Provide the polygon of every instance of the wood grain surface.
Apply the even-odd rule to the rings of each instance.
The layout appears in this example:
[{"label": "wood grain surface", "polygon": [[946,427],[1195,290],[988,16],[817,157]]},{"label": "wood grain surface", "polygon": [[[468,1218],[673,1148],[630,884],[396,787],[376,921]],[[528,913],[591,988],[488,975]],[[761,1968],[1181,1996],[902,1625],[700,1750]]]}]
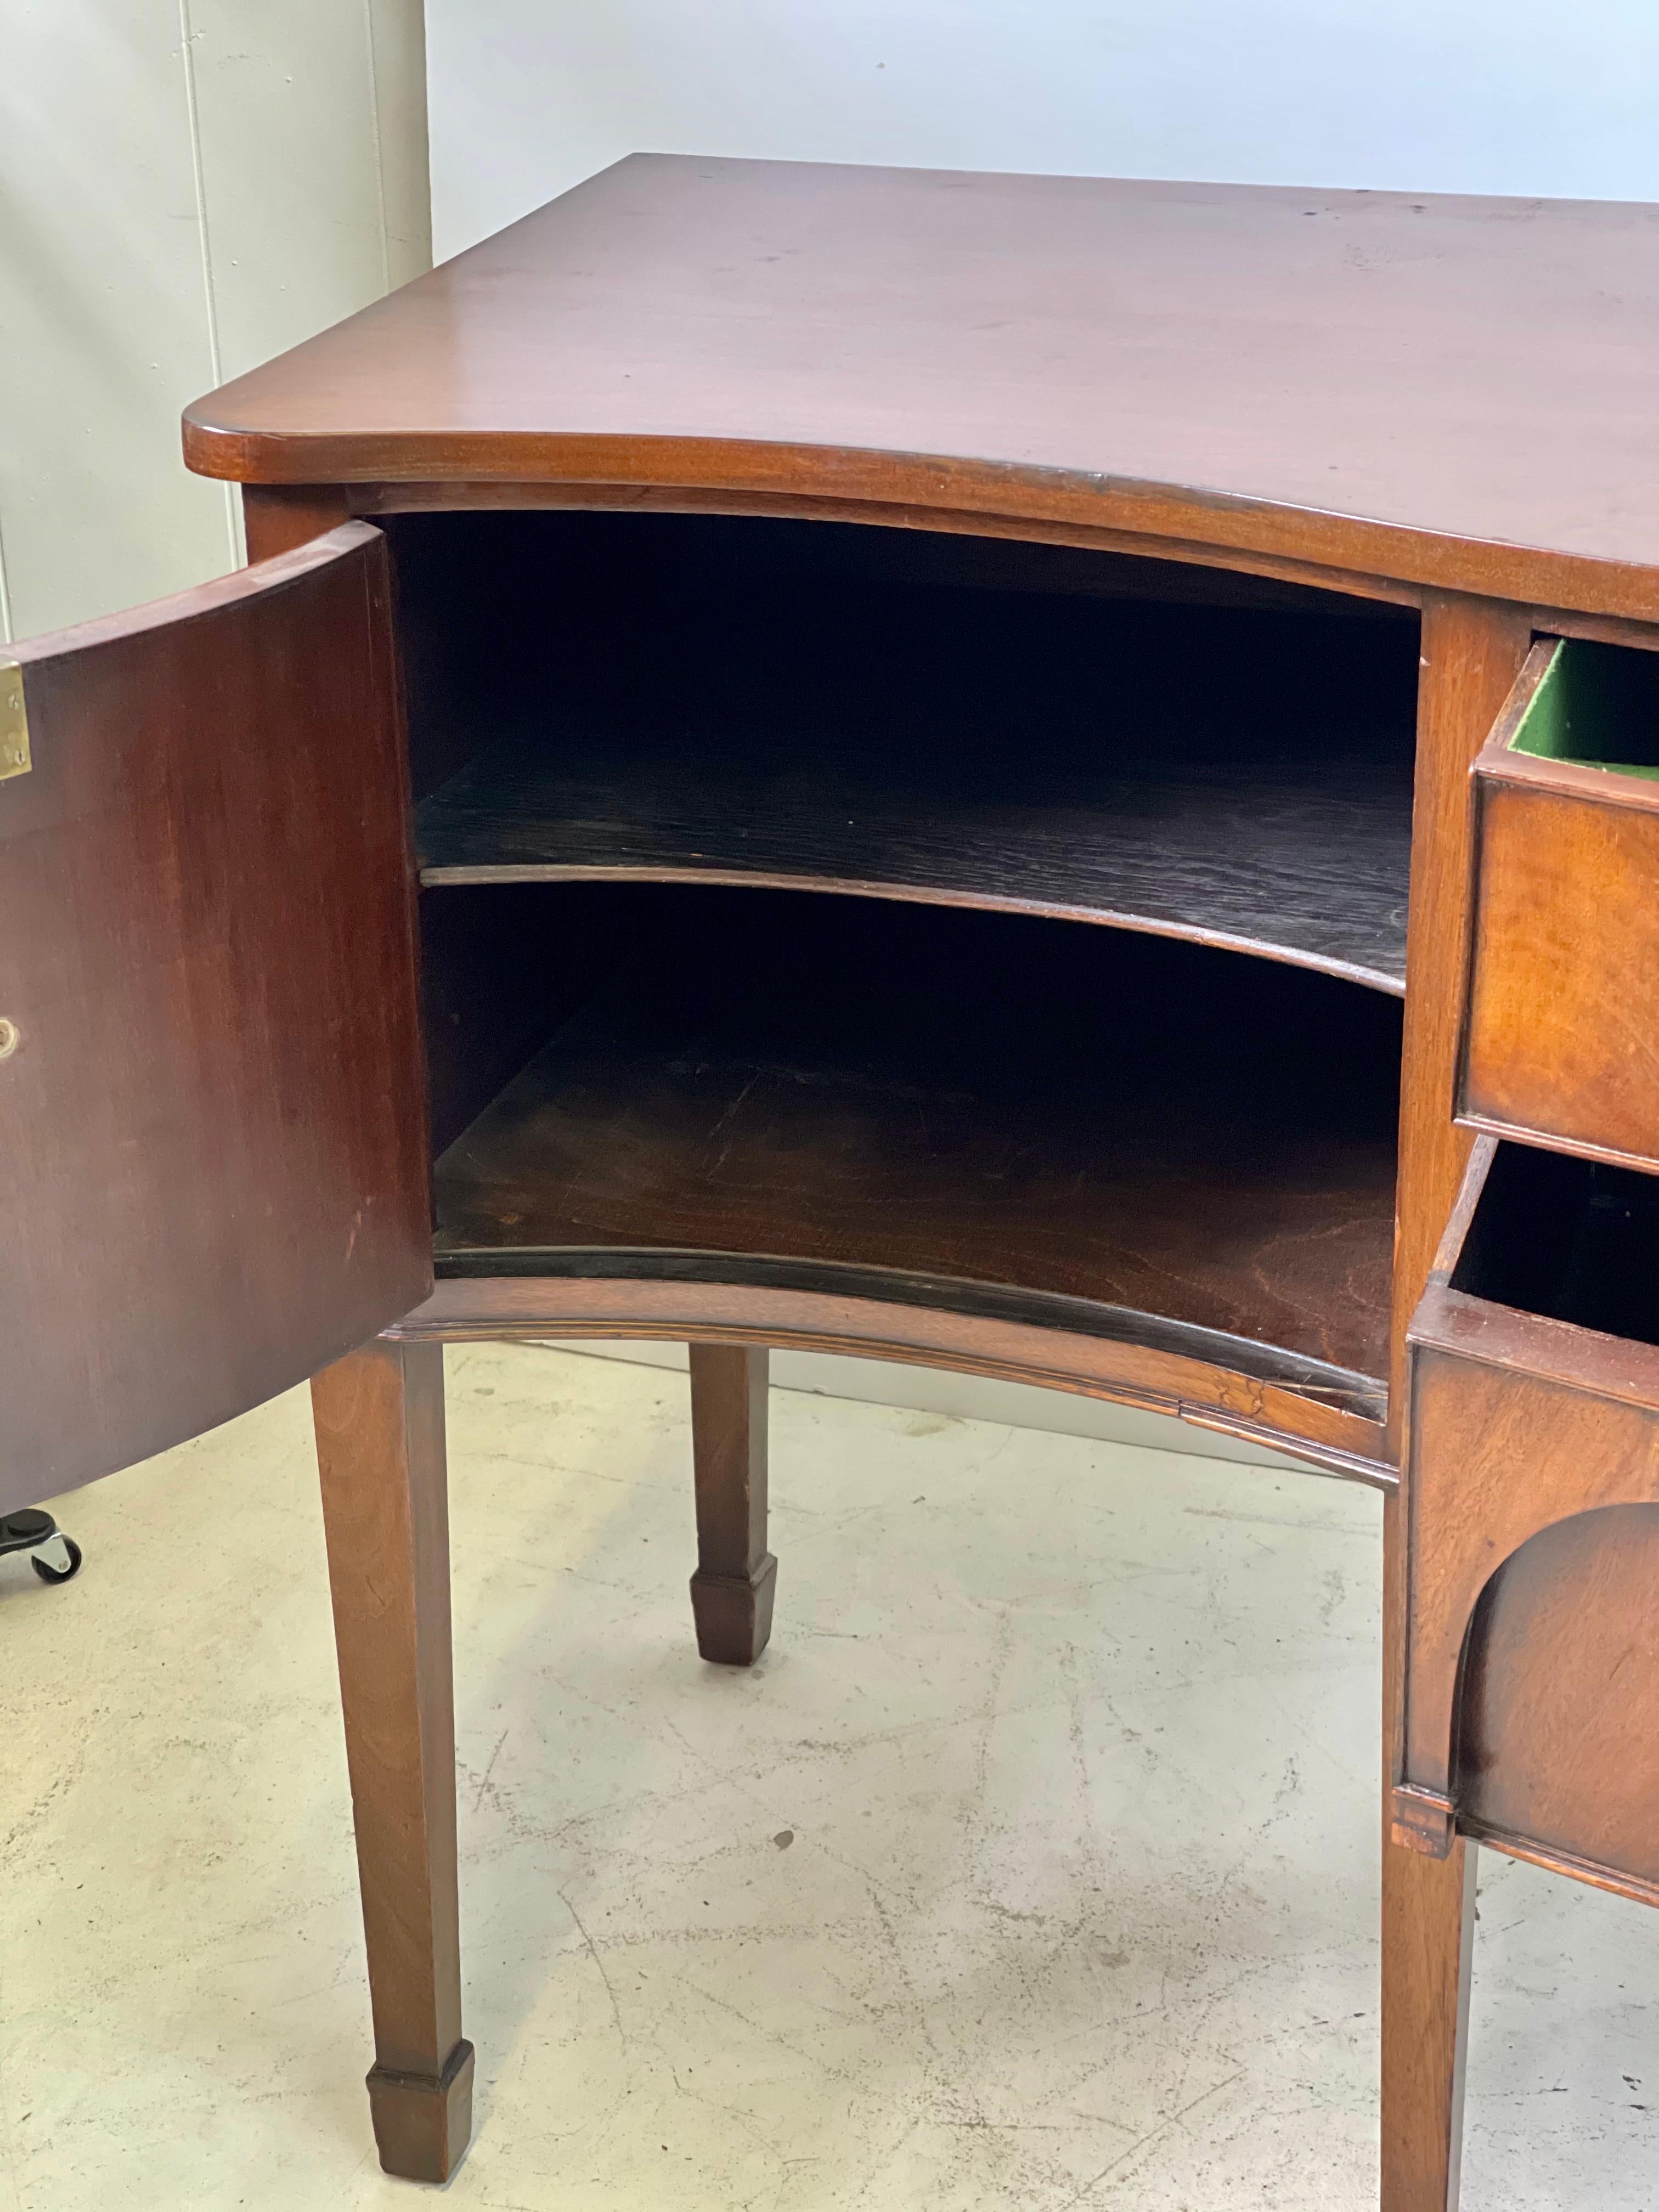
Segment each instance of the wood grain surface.
[{"label": "wood grain surface", "polygon": [[[1407,1643],[1399,1778],[1455,1808],[1458,1717],[1466,1641],[1482,1592],[1504,1563],[1555,1524],[1607,1509],[1659,1503],[1659,1298],[1654,1261],[1659,1248],[1659,1184],[1650,1176],[1484,1139],[1471,1164],[1455,1222],[1412,1328],[1412,1443],[1404,1493],[1409,1529]],[[1502,1825],[1592,1858],[1588,1840],[1539,1838],[1524,1820],[1507,1817]],[[1577,1680],[1579,1661],[1556,1638],[1556,1668]],[[1644,1670],[1631,1667],[1627,1694],[1647,1695]],[[1494,1790],[1504,1787],[1495,1752],[1486,1768]],[[1544,1617],[1535,1594],[1515,1604]],[[1515,1587],[1534,1589],[1536,1561]]]},{"label": "wood grain surface", "polygon": [[778,1563],[768,1550],[769,1352],[763,1347],[693,1341],[689,1350],[698,1563],[690,1584],[699,1655],[714,1663],[748,1666],[765,1650],[771,1627]]},{"label": "wood grain surface", "polygon": [[[1411,895],[1409,911],[1387,1456],[1397,1460],[1404,1447],[1407,1413],[1408,1328],[1457,1194],[1472,1141],[1453,1121],[1457,1060],[1466,995],[1474,845],[1469,768],[1497,718],[1531,643],[1528,616],[1520,608],[1436,592],[1423,603]],[[1443,1860],[1427,1857],[1393,1843],[1389,1792],[1401,1771],[1408,1592],[1407,1516],[1400,1493],[1383,1499],[1381,2202],[1385,2212],[1456,2212],[1476,1867],[1475,1850],[1453,1839]]]},{"label": "wood grain surface", "polygon": [[294,550],[353,519],[347,491],[343,486],[283,485],[265,486],[251,484],[242,487],[241,498],[248,560],[255,563]]},{"label": "wood grain surface", "polygon": [[[541,515],[395,523],[417,766],[465,761],[421,804],[416,837],[426,884],[623,877],[798,885],[1060,914],[1231,944],[1403,991],[1417,654],[1410,617],[1355,620],[1341,600],[1240,580],[1234,599],[1265,590],[1295,606],[1205,604],[1174,564],[1056,556],[1059,549],[908,539],[842,526],[658,516]],[[1173,577],[1188,591],[1164,604],[1144,596]],[[475,641],[486,623],[491,649],[482,670]]]},{"label": "wood grain surface", "polygon": [[1387,1344],[1399,1018],[1392,1000],[1322,976],[1164,940],[991,915],[761,893],[640,891],[638,947],[438,1163],[439,1265],[495,1273],[554,1264],[542,1255],[573,1248],[769,1256],[1066,1296],[1235,1336],[1343,1370],[1347,1385],[1382,1375]]},{"label": "wood grain surface", "polygon": [[[1473,899],[1474,809],[1470,769],[1503,709],[1531,647],[1530,627],[1523,610],[1459,598],[1435,597],[1423,610],[1399,1146],[1398,1231],[1394,1270],[1389,1427],[1397,1455],[1405,1419],[1407,1329],[1462,1180],[1473,1139],[1455,1123],[1457,1079],[1467,1000]],[[1399,1614],[1386,1608],[1393,1635],[1398,1644]]]},{"label": "wood grain surface", "polygon": [[1659,1506],[1637,1503],[1575,1516],[1534,1536],[1504,1561],[1483,1592],[1471,1629],[1459,1724],[1456,1790],[1460,1821],[1471,1827],[1595,1864],[1650,1892],[1659,1886]]},{"label": "wood grain surface", "polygon": [[1073,1301],[1013,1316],[975,1296],[977,1285],[927,1284],[927,1296],[907,1295],[908,1280],[884,1273],[866,1295],[796,1278],[793,1270],[757,1270],[699,1261],[684,1267],[659,1251],[632,1273],[629,1255],[605,1250],[556,1255],[560,1273],[441,1274],[429,1297],[385,1333],[400,1341],[542,1340],[550,1336],[666,1342],[702,1341],[820,1351],[995,1376],[1135,1407],[1290,1453],[1325,1471],[1394,1493],[1398,1471],[1380,1457],[1383,1436],[1378,1394],[1355,1394],[1355,1378],[1305,1362],[1285,1382],[1238,1363],[1254,1349],[1261,1370],[1273,1364],[1243,1340],[1211,1337],[1207,1358],[1200,1340],[1149,1341],[1138,1317]]},{"label": "wood grain surface", "polygon": [[240,481],[315,483],[456,477],[769,488],[1103,523],[1305,556],[1431,584],[1609,613],[1659,615],[1659,458],[1650,436],[1651,389],[1659,363],[1659,211],[1651,207],[1209,185],[1007,176],[636,155],[411,285],[191,408],[185,432],[191,466]]},{"label": "wood grain surface", "polygon": [[17,1048],[0,1064],[0,1300],[9,1318],[0,1339],[0,1509],[51,1495],[192,1436],[303,1380],[423,1297],[431,1276],[403,731],[392,665],[386,550],[378,532],[356,522],[299,551],[138,611],[20,645],[35,765],[0,787],[0,1014],[15,1026]]},{"label": "wood grain surface", "polygon": [[[519,537],[518,506],[896,523],[870,538],[1024,538],[1100,568],[1160,547],[1192,571],[1199,631],[1220,637],[1218,566],[1249,573],[1251,636],[1324,615],[1263,594],[1326,582],[1424,611],[1408,927],[1400,939],[1400,755],[1318,742],[1377,690],[1338,683],[1327,715],[1282,697],[1293,756],[1235,728],[1231,746],[1183,753],[1122,678],[1152,626],[1132,608],[1025,615],[1027,683],[986,682],[987,607],[934,627],[963,684],[914,683],[854,712],[857,671],[896,664],[845,578],[826,597],[849,616],[812,660],[764,568],[701,632],[654,570],[598,629],[580,580],[532,560],[515,585],[480,540],[399,538],[405,586],[427,562],[448,621],[406,627],[437,958],[428,994],[454,1031],[434,1062],[448,1135],[564,1006],[572,971],[601,993],[447,1149],[438,1176],[444,1279],[398,1338],[580,1331],[823,1346],[1029,1376],[1279,1439],[1382,1485],[1407,1436],[1407,1331],[1471,1146],[1453,1118],[1468,981],[1474,833],[1467,772],[1539,627],[1651,649],[1659,617],[1658,208],[890,171],[637,155],[410,288],[190,410],[191,465],[250,484],[250,542],[273,548],[352,507]],[[1650,1899],[1650,1526],[1659,1328],[1635,1318],[1652,1272],[1596,1264],[1600,1319],[1546,1267],[1545,1189],[1507,1246],[1464,1207],[1456,1248],[1496,1273],[1432,1284],[1422,1305],[1409,1497],[1384,1497],[1385,1771],[1401,1776],[1408,1617],[1416,1620],[1414,1808],[1445,1856],[1391,1849],[1383,1867],[1382,2212],[1448,2212],[1456,2200],[1475,1864],[1451,1817],[1460,1761],[1468,1820],[1504,1847]],[[1583,1113],[1516,1112],[1569,1140],[1642,1152],[1646,827],[1570,825],[1539,861],[1527,823],[1588,772],[1520,773],[1508,908],[1475,978],[1503,988],[1504,1037],[1557,1084],[1613,1036]],[[574,873],[799,884],[1059,911],[1237,943],[1366,980],[1373,991],[1218,952],[1089,929],[1012,974],[984,932],[1060,925],[812,898],[751,891],[743,930],[629,921],[563,938],[435,902],[508,896],[459,879]],[[1229,728],[1200,702],[1250,671],[1249,650],[1182,650],[1146,656],[1189,733]],[[874,592],[919,611],[945,579],[912,574]],[[1462,1622],[1477,1607],[1465,1711],[1455,1709]],[[1374,1030],[1405,978],[1405,1043]],[[970,732],[994,707],[1004,741],[994,760]],[[571,680],[586,667],[607,687],[605,716]],[[1397,1235],[1387,1250],[1397,1088]],[[1577,1010],[1555,985],[1589,968]]]},{"label": "wood grain surface", "polygon": [[1587,713],[1571,732],[1611,762],[1648,760],[1659,743],[1659,690],[1650,655],[1540,640],[1475,769],[1478,845],[1469,1004],[1459,1091],[1460,1118],[1474,1127],[1522,1135],[1598,1159],[1659,1164],[1655,1048],[1659,1021],[1654,980],[1659,946],[1654,889],[1659,876],[1659,784],[1650,776],[1511,750],[1541,689],[1579,653],[1595,654],[1644,681],[1608,686],[1623,711],[1597,726]]},{"label": "wood grain surface", "polygon": [[473,2052],[461,2033],[454,1727],[443,1358],[439,1345],[379,1341],[367,1345],[316,1376],[312,1393],[374,2030],[376,2062],[368,2081],[377,2142],[386,2171],[431,2184],[446,2181],[465,2148],[471,2127]]},{"label": "wood grain surface", "polygon": [[[1309,553],[1261,550],[1091,520],[953,507],[927,498],[925,483],[915,498],[841,497],[805,480],[787,489],[723,484],[613,483],[535,477],[421,479],[392,477],[355,481],[337,488],[347,514],[386,523],[403,514],[468,514],[568,512],[687,514],[848,524],[896,536],[951,537],[975,546],[1030,546],[1185,570],[1194,577],[1276,585],[1295,593],[1339,592],[1369,604],[1415,610],[1425,593],[1421,585],[1370,571],[1349,568]],[[1644,626],[1624,617],[1554,609],[1548,629],[1628,642]],[[245,485],[243,499],[280,488]]]}]

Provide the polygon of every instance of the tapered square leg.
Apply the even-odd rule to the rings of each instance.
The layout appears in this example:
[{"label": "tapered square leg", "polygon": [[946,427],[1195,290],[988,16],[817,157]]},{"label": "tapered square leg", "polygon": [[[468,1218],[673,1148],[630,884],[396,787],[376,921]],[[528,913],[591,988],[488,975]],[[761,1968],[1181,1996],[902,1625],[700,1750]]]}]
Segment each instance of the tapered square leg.
[{"label": "tapered square leg", "polygon": [[751,1663],[765,1648],[771,1629],[776,1561],[767,1550],[767,1448],[769,1356],[766,1348],[692,1343],[690,1351],[698,1565],[690,1584],[699,1651],[705,1660],[741,1667]]},{"label": "tapered square leg", "polygon": [[1382,2032],[1382,2212],[1457,2212],[1478,1850],[1474,1844],[1457,1840],[1444,1861],[1395,1844],[1385,1844],[1383,1870]]},{"label": "tapered square leg", "polygon": [[1390,1838],[1391,1784],[1397,1777],[1404,1661],[1405,1606],[1405,1510],[1399,1493],[1385,1498],[1383,1508],[1384,1686],[1382,1897],[1381,2212],[1458,2212],[1465,2069],[1475,1909],[1476,1845],[1454,1837],[1447,1856],[1438,1859]]},{"label": "tapered square leg", "polygon": [[442,2183],[453,2173],[469,2142],[471,2124],[474,2053],[471,2044],[462,2039],[455,2045],[448,2063],[435,2081],[426,2075],[398,2075],[377,2063],[367,2076],[374,2130],[383,2170],[401,2178]]},{"label": "tapered square leg", "polygon": [[313,1397],[368,1957],[376,2057],[368,2084],[380,2163],[390,2174],[434,2183],[448,2179],[470,2136],[473,2052],[461,2035],[450,1594],[441,1346],[380,1341],[368,1346],[314,1378]]}]

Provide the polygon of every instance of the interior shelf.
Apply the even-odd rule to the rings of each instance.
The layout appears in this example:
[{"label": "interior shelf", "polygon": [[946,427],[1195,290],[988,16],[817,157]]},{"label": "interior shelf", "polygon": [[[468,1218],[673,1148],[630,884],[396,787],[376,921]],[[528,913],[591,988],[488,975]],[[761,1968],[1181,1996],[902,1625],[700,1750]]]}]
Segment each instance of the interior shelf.
[{"label": "interior shelf", "polygon": [[423,884],[631,878],[783,885],[970,904],[1143,927],[1318,967],[1397,994],[1403,992],[1411,804],[1410,776],[1345,763],[1212,765],[1171,762],[1137,776],[1029,757],[970,790],[959,775],[949,790],[894,771],[876,744],[851,735],[792,766],[790,745],[769,732],[733,730],[690,750],[645,735],[563,725],[556,746],[532,730],[471,764],[420,806],[416,833]]},{"label": "interior shelf", "polygon": [[[1377,1411],[1386,1374],[1400,1013],[1390,999],[1328,977],[1152,937],[862,900],[643,887],[621,894],[550,889],[585,951],[563,1019],[441,1157],[435,1173],[439,1273],[663,1273],[784,1283],[988,1311],[1176,1346],[1369,1413]],[[441,902],[511,894],[451,891]]]},{"label": "interior shelf", "polygon": [[1162,563],[867,529],[667,516],[523,516],[510,559],[497,539],[487,612],[445,601],[449,580],[477,565],[443,559],[441,530],[469,518],[403,518],[398,542],[404,599],[432,601],[411,684],[417,769],[416,847],[426,885],[593,878],[744,883],[1034,912],[1183,936],[1334,973],[1396,996],[1403,990],[1416,659],[1415,625],[1389,611],[1240,579],[1207,579]]}]

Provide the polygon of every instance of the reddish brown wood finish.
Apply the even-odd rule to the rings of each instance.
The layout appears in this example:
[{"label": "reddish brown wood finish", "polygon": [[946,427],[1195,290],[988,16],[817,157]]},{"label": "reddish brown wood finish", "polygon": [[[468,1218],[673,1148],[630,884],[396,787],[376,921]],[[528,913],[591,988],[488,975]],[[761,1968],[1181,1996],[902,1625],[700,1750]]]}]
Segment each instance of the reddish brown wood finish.
[{"label": "reddish brown wood finish", "polygon": [[1459,1841],[1438,1861],[1395,1847],[1385,1849],[1382,1926],[1382,2106],[1380,2212],[1458,2212],[1477,1865],[1476,1846]]},{"label": "reddish brown wood finish", "polygon": [[1502,710],[1530,647],[1530,626],[1522,609],[1438,595],[1424,603],[1413,825],[1393,1291],[1390,1437],[1397,1456],[1404,1403],[1407,1332],[1462,1177],[1472,1139],[1454,1121],[1454,1100],[1466,989],[1473,861],[1471,766]]},{"label": "reddish brown wood finish", "polygon": [[294,549],[352,519],[348,496],[343,486],[268,485],[246,484],[241,493],[247,550],[250,562],[258,562]]},{"label": "reddish brown wood finish", "polygon": [[[1468,769],[1528,648],[1529,624],[1517,608],[1436,594],[1424,603],[1393,1288],[1394,1321],[1388,1457],[1399,1454],[1408,1319],[1427,1276],[1441,1229],[1455,1194],[1470,1141],[1451,1120],[1464,983],[1472,848]],[[1385,1801],[1382,1877],[1381,2202],[1384,2212],[1455,2212],[1458,2185],[1475,1853],[1456,1841],[1441,1863],[1403,1851],[1389,1843],[1386,1793],[1397,1771],[1396,1739],[1406,1637],[1405,1526],[1397,1496],[1387,1497],[1383,1507],[1383,1757]]]},{"label": "reddish brown wood finish", "polygon": [[793,1263],[769,1278],[896,1304],[904,1298],[1146,1340],[1369,1419],[1381,1413],[1387,1346],[1399,1017],[1382,996],[1258,961],[1113,932],[883,905],[714,891],[674,895],[580,1009],[435,1165],[438,1266],[444,1273],[577,1273],[653,1271],[757,1281],[758,1262]]},{"label": "reddish brown wood finish", "polygon": [[[1659,616],[1659,469],[1648,431],[1659,312],[1632,273],[1647,265],[1659,218],[1650,207],[923,172],[635,155],[412,285],[189,410],[186,456],[202,471],[245,481],[544,480],[799,492],[1116,528],[1306,558],[1425,584],[1624,615]],[[1594,409],[1564,410],[1562,392],[1595,391]]]},{"label": "reddish brown wood finish", "polygon": [[763,1348],[695,1342],[689,1346],[698,1564],[690,1584],[699,1652],[706,1661],[747,1667],[759,1656],[770,1636],[777,1563],[767,1549],[768,1489],[768,1352]]},{"label": "reddish brown wood finish", "polygon": [[[543,514],[400,516],[388,521],[411,657],[411,727],[421,795],[416,836],[424,885],[594,879],[764,885],[1051,915],[1184,937],[1321,969],[1398,994],[1403,988],[1418,625],[1407,616],[1322,593],[1169,563],[947,535],[715,516]],[[545,650],[548,607],[579,650]],[[480,623],[493,638],[488,665],[477,665]]]},{"label": "reddish brown wood finish", "polygon": [[[370,518],[438,512],[605,511],[719,515],[848,523],[862,526],[966,537],[989,546],[1023,544],[1182,565],[1207,574],[1193,590],[1207,593],[1212,578],[1270,580],[1292,589],[1338,590],[1360,599],[1415,607],[1424,594],[1419,586],[1322,561],[1312,549],[1306,555],[1259,551],[1126,527],[1053,520],[1035,514],[997,514],[911,501],[846,498],[811,489],[773,492],[734,486],[585,483],[556,479],[405,481],[389,476],[385,480],[348,482],[339,491],[351,515]],[[1622,630],[1641,628],[1607,617],[1585,617],[1598,635],[1609,620]],[[1568,635],[1577,618],[1569,613],[1546,626]]]},{"label": "reddish brown wood finish", "polygon": [[1621,1891],[1659,1901],[1659,1507],[1648,1504],[1606,1507],[1553,1523],[1509,1556],[1486,1586],[1471,1624],[1459,1716],[1455,1766],[1457,1814],[1462,1826],[1581,1873],[1617,1869]]},{"label": "reddish brown wood finish", "polygon": [[[1390,1432],[1306,1400],[1162,1347],[775,1284],[523,1279],[447,1282],[396,1334],[410,1347],[446,1336],[599,1333],[817,1345],[1013,1375],[1152,1406],[1279,1445],[1299,1426],[1306,1456],[1390,1486],[1405,1411],[1406,1331],[1469,1152],[1452,1118],[1470,938],[1470,764],[1521,665],[1533,626],[1651,647],[1659,615],[1659,465],[1649,431],[1659,313],[1632,273],[1647,264],[1659,210],[952,175],[636,157],[402,294],[191,410],[185,442],[193,466],[248,482],[250,544],[280,544],[341,511],[611,506],[832,518],[1133,553],[1424,605],[1395,1278]],[[1466,1816],[1506,1848],[1641,1895],[1635,1797],[1576,1827],[1572,1797],[1595,1798],[1600,1765],[1562,1763],[1571,1732],[1599,1747],[1582,1693],[1614,1664],[1616,1637],[1572,1627],[1577,1583],[1625,1607],[1645,1602],[1647,1552],[1613,1501],[1525,1541],[1490,1452],[1534,1444],[1516,1392],[1559,1425],[1540,1462],[1568,1486],[1571,1434],[1597,1499],[1638,1480],[1632,1428],[1652,1413],[1624,1370],[1524,1316],[1470,1316],[1441,1285],[1426,1303],[1419,1455],[1474,1474],[1434,1492],[1447,1526],[1437,1575],[1408,1589],[1401,1501],[1384,1501],[1386,1760],[1389,1782],[1408,1771],[1402,1733],[1407,1619],[1420,1595],[1440,1607],[1413,1709],[1444,1768],[1445,1793],[1396,1801],[1447,1856],[1390,1849],[1383,1866],[1383,2212],[1445,2212],[1455,2203],[1474,1859],[1449,1821],[1458,1759],[1467,1768]],[[1458,1608],[1477,1622],[1463,1707],[1455,1695]],[[1488,1432],[1471,1431],[1485,1370],[1501,1376]],[[1552,1705],[1537,1672],[1540,1651],[1567,1662]],[[1526,1741],[1527,1711],[1540,1711],[1551,1748]],[[1440,1390],[1435,1362],[1467,1378]]]},{"label": "reddish brown wood finish", "polygon": [[[1460,1743],[1469,1747],[1478,1779],[1467,1826],[1526,1844],[1533,1856],[1558,1855],[1595,1867],[1608,1886],[1650,1890],[1656,1865],[1644,1844],[1630,1866],[1599,1855],[1609,1839],[1630,1836],[1629,1792],[1639,1785],[1628,1770],[1605,1808],[1591,1788],[1573,1808],[1569,1771],[1551,1765],[1571,1729],[1587,1757],[1601,1702],[1614,1693],[1651,1734],[1659,1717],[1659,1676],[1640,1666],[1633,1619],[1588,1630],[1577,1625],[1607,1579],[1606,1512],[1659,1506],[1659,1348],[1504,1304],[1450,1286],[1495,1158],[1492,1139],[1482,1138],[1413,1331],[1411,1447],[1403,1497],[1408,1527],[1407,1652],[1393,1800],[1395,1839],[1430,1856],[1443,1855],[1464,1820]],[[1535,1737],[1516,1729],[1515,1764],[1506,1757],[1517,1680],[1547,1677],[1556,1719],[1541,1711]],[[1626,1549],[1618,1571],[1642,1586],[1643,1559]],[[1514,1669],[1523,1626],[1532,1639],[1523,1676]],[[1528,1796],[1527,1777],[1542,1775],[1543,1801],[1535,1811]],[[1583,1588],[1558,1579],[1568,1569],[1589,1573]],[[1466,1717],[1462,1701],[1471,1690],[1478,1700]]]},{"label": "reddish brown wood finish", "polygon": [[425,1295],[431,1271],[402,728],[392,665],[384,542],[356,523],[302,550],[143,611],[20,645],[34,768],[0,785],[0,1010],[20,1041],[0,1066],[0,1395],[5,1405],[0,1508],[21,1504],[122,1467],[218,1423],[306,1377]]},{"label": "reddish brown wood finish", "polygon": [[1396,1487],[1396,1472],[1381,1458],[1382,1425],[1251,1376],[1144,1344],[920,1305],[747,1283],[521,1275],[441,1280],[428,1300],[386,1333],[399,1340],[460,1341],[586,1336],[787,1346],[998,1376],[1168,1413],[1222,1433],[1237,1434],[1386,1491]]},{"label": "reddish brown wood finish", "polygon": [[1659,1166],[1659,1075],[1654,1058],[1659,1021],[1659,789],[1652,781],[1571,761],[1536,758],[1509,748],[1556,649],[1553,641],[1540,641],[1475,767],[1479,853],[1468,1030],[1459,1098],[1460,1117],[1468,1126],[1521,1136],[1585,1157]]},{"label": "reddish brown wood finish", "polygon": [[315,1377],[313,1395],[377,2051],[368,2087],[381,2164],[389,2173],[433,2183],[447,2180],[470,2136],[473,2052],[461,2033],[455,1814],[454,1739],[442,1351],[439,1345],[377,1343],[355,1353]]},{"label": "reddish brown wood finish", "polygon": [[[1192,588],[1201,596],[1231,580],[1272,580],[1291,591],[1337,590],[1355,599],[1417,608],[1437,593],[1428,586],[1297,556],[1161,536],[1152,538],[1134,530],[1007,517],[893,502],[847,501],[806,493],[784,494],[563,482],[388,481],[342,485],[337,493],[347,514],[370,519],[410,513],[565,510],[722,514],[835,521],[897,530],[958,535],[989,544],[1021,543],[1184,565],[1209,574]],[[1641,650],[1659,651],[1659,629],[1638,618],[1556,605],[1534,605],[1524,610],[1533,632],[1604,641]],[[244,485],[244,505],[263,488]]]}]

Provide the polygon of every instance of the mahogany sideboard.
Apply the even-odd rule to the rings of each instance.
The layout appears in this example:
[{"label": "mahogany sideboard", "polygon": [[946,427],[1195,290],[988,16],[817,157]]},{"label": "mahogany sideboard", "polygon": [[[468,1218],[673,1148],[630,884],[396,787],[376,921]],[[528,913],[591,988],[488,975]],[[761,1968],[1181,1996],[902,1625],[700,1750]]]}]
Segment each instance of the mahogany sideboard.
[{"label": "mahogany sideboard", "polygon": [[1443,2212],[1455,2202],[1475,1839],[1641,1899],[1659,1897],[1659,209],[635,157],[187,412],[190,465],[243,487],[251,567],[165,604],[20,646],[0,687],[0,1154],[7,1213],[1,1510],[117,1469],[312,1376],[373,1994],[374,2125],[388,2170],[442,2179],[466,2144],[472,2070],[460,2002],[441,1346],[453,1339],[588,1334],[690,1341],[701,1650],[744,1664],[769,1635],[776,1568],[765,1540],[765,1346],[814,1346],[1018,1377],[1178,1414],[1384,1493],[1383,2207]]}]

